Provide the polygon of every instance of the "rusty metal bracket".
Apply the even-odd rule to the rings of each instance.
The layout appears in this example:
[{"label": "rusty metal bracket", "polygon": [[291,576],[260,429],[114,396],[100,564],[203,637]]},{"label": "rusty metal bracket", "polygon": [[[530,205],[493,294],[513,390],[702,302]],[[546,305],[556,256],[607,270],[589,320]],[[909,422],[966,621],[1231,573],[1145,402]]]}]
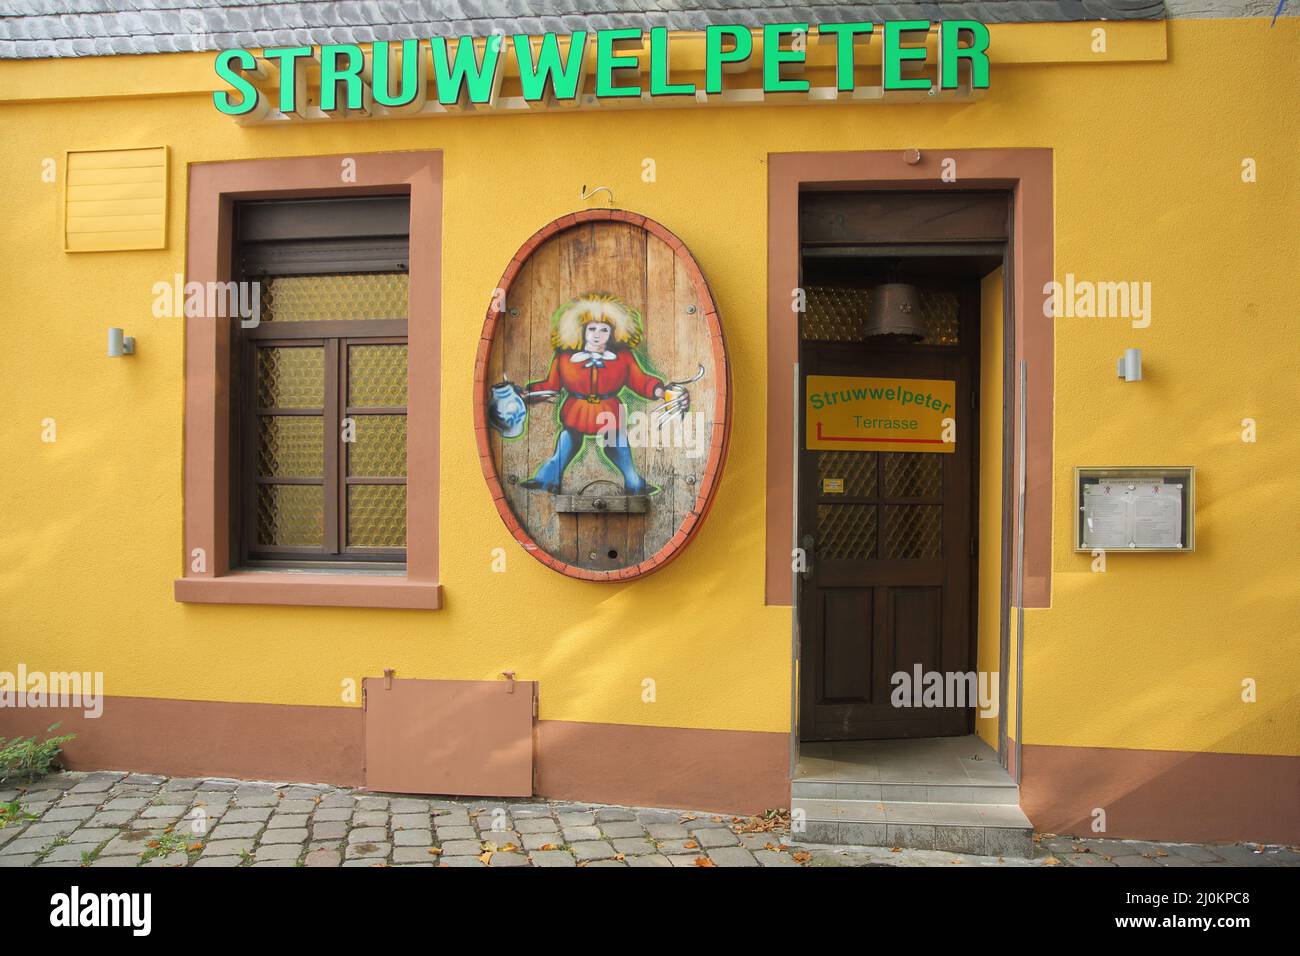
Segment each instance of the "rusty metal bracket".
[{"label": "rusty metal bracket", "polygon": [[515,671],[503,671],[500,675],[509,682],[508,685],[507,693],[513,694],[515,691]]},{"label": "rusty metal bracket", "polygon": [[385,668],[383,671],[383,675],[385,683],[385,690],[392,690],[392,683],[395,672],[394,668]]}]

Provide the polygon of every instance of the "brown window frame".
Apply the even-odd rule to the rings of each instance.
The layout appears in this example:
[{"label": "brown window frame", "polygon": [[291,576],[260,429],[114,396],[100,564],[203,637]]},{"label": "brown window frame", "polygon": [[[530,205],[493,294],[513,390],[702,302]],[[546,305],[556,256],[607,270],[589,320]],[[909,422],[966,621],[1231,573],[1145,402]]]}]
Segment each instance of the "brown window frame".
[{"label": "brown window frame", "polygon": [[[442,202],[442,152],[430,150],[188,164],[186,249],[186,282],[226,282],[239,278],[234,256],[234,204],[248,200],[409,195],[407,516],[407,559],[405,569],[370,568],[365,572],[334,567],[310,569],[242,568],[231,505],[231,485],[238,480],[231,441],[232,403],[237,403],[238,321],[187,316],[185,323],[184,485],[184,536],[179,560],[183,575],[174,582],[175,600],[187,603],[327,606],[374,608],[437,609],[443,606],[438,563]],[[355,181],[341,186],[341,167],[355,170]]]}]

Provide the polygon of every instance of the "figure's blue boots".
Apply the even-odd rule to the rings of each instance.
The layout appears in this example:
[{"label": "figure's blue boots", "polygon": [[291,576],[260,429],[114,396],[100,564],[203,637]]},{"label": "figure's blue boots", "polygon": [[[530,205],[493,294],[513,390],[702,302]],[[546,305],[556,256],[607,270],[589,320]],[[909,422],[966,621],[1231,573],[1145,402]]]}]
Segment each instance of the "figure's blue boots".
[{"label": "figure's blue boots", "polygon": [[625,493],[630,496],[646,495],[652,493],[653,487],[640,476],[633,463],[631,453],[625,436],[619,435],[619,443],[602,446],[610,459],[622,474],[625,486]]},{"label": "figure's blue boots", "polygon": [[557,440],[555,452],[538,470],[532,478],[522,481],[521,486],[528,489],[540,489],[553,494],[559,494],[564,472],[581,446],[582,436],[570,429],[561,429]]},{"label": "figure's blue boots", "polygon": [[[537,471],[534,476],[521,482],[521,486],[528,489],[541,490],[554,494],[560,493],[563,474],[581,447],[585,436],[573,429],[561,429],[557,440],[555,452]],[[604,452],[623,476],[626,495],[646,495],[655,493],[658,489],[646,482],[638,473],[633,462],[630,448],[625,435],[620,435],[616,443],[602,445]]]}]

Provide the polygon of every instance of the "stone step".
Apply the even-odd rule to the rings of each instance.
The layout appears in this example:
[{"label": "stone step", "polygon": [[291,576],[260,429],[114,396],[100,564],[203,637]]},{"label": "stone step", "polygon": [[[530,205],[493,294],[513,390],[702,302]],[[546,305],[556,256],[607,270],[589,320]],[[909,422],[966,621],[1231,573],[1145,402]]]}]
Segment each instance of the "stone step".
[{"label": "stone step", "polygon": [[797,778],[792,785],[792,795],[797,798],[836,800],[857,800],[875,802],[904,802],[1011,805],[1019,806],[1019,789],[1010,779],[992,777],[988,780],[975,783],[936,783],[918,782],[912,773],[905,782],[862,781],[808,777]]},{"label": "stone step", "polygon": [[985,803],[949,803],[809,798],[796,796],[792,801],[792,811],[804,813],[803,832],[794,832],[794,839],[821,844],[898,847],[941,850],[982,855],[1025,857],[1033,855],[1032,824],[1017,805]]}]

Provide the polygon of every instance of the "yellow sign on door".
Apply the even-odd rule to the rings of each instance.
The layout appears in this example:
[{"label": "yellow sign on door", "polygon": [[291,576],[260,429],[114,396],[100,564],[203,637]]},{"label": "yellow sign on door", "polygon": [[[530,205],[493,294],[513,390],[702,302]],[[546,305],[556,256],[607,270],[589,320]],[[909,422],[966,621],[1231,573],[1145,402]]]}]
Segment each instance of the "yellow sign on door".
[{"label": "yellow sign on door", "polygon": [[956,389],[954,381],[809,375],[806,386],[806,447],[813,450],[954,452],[956,439]]}]

